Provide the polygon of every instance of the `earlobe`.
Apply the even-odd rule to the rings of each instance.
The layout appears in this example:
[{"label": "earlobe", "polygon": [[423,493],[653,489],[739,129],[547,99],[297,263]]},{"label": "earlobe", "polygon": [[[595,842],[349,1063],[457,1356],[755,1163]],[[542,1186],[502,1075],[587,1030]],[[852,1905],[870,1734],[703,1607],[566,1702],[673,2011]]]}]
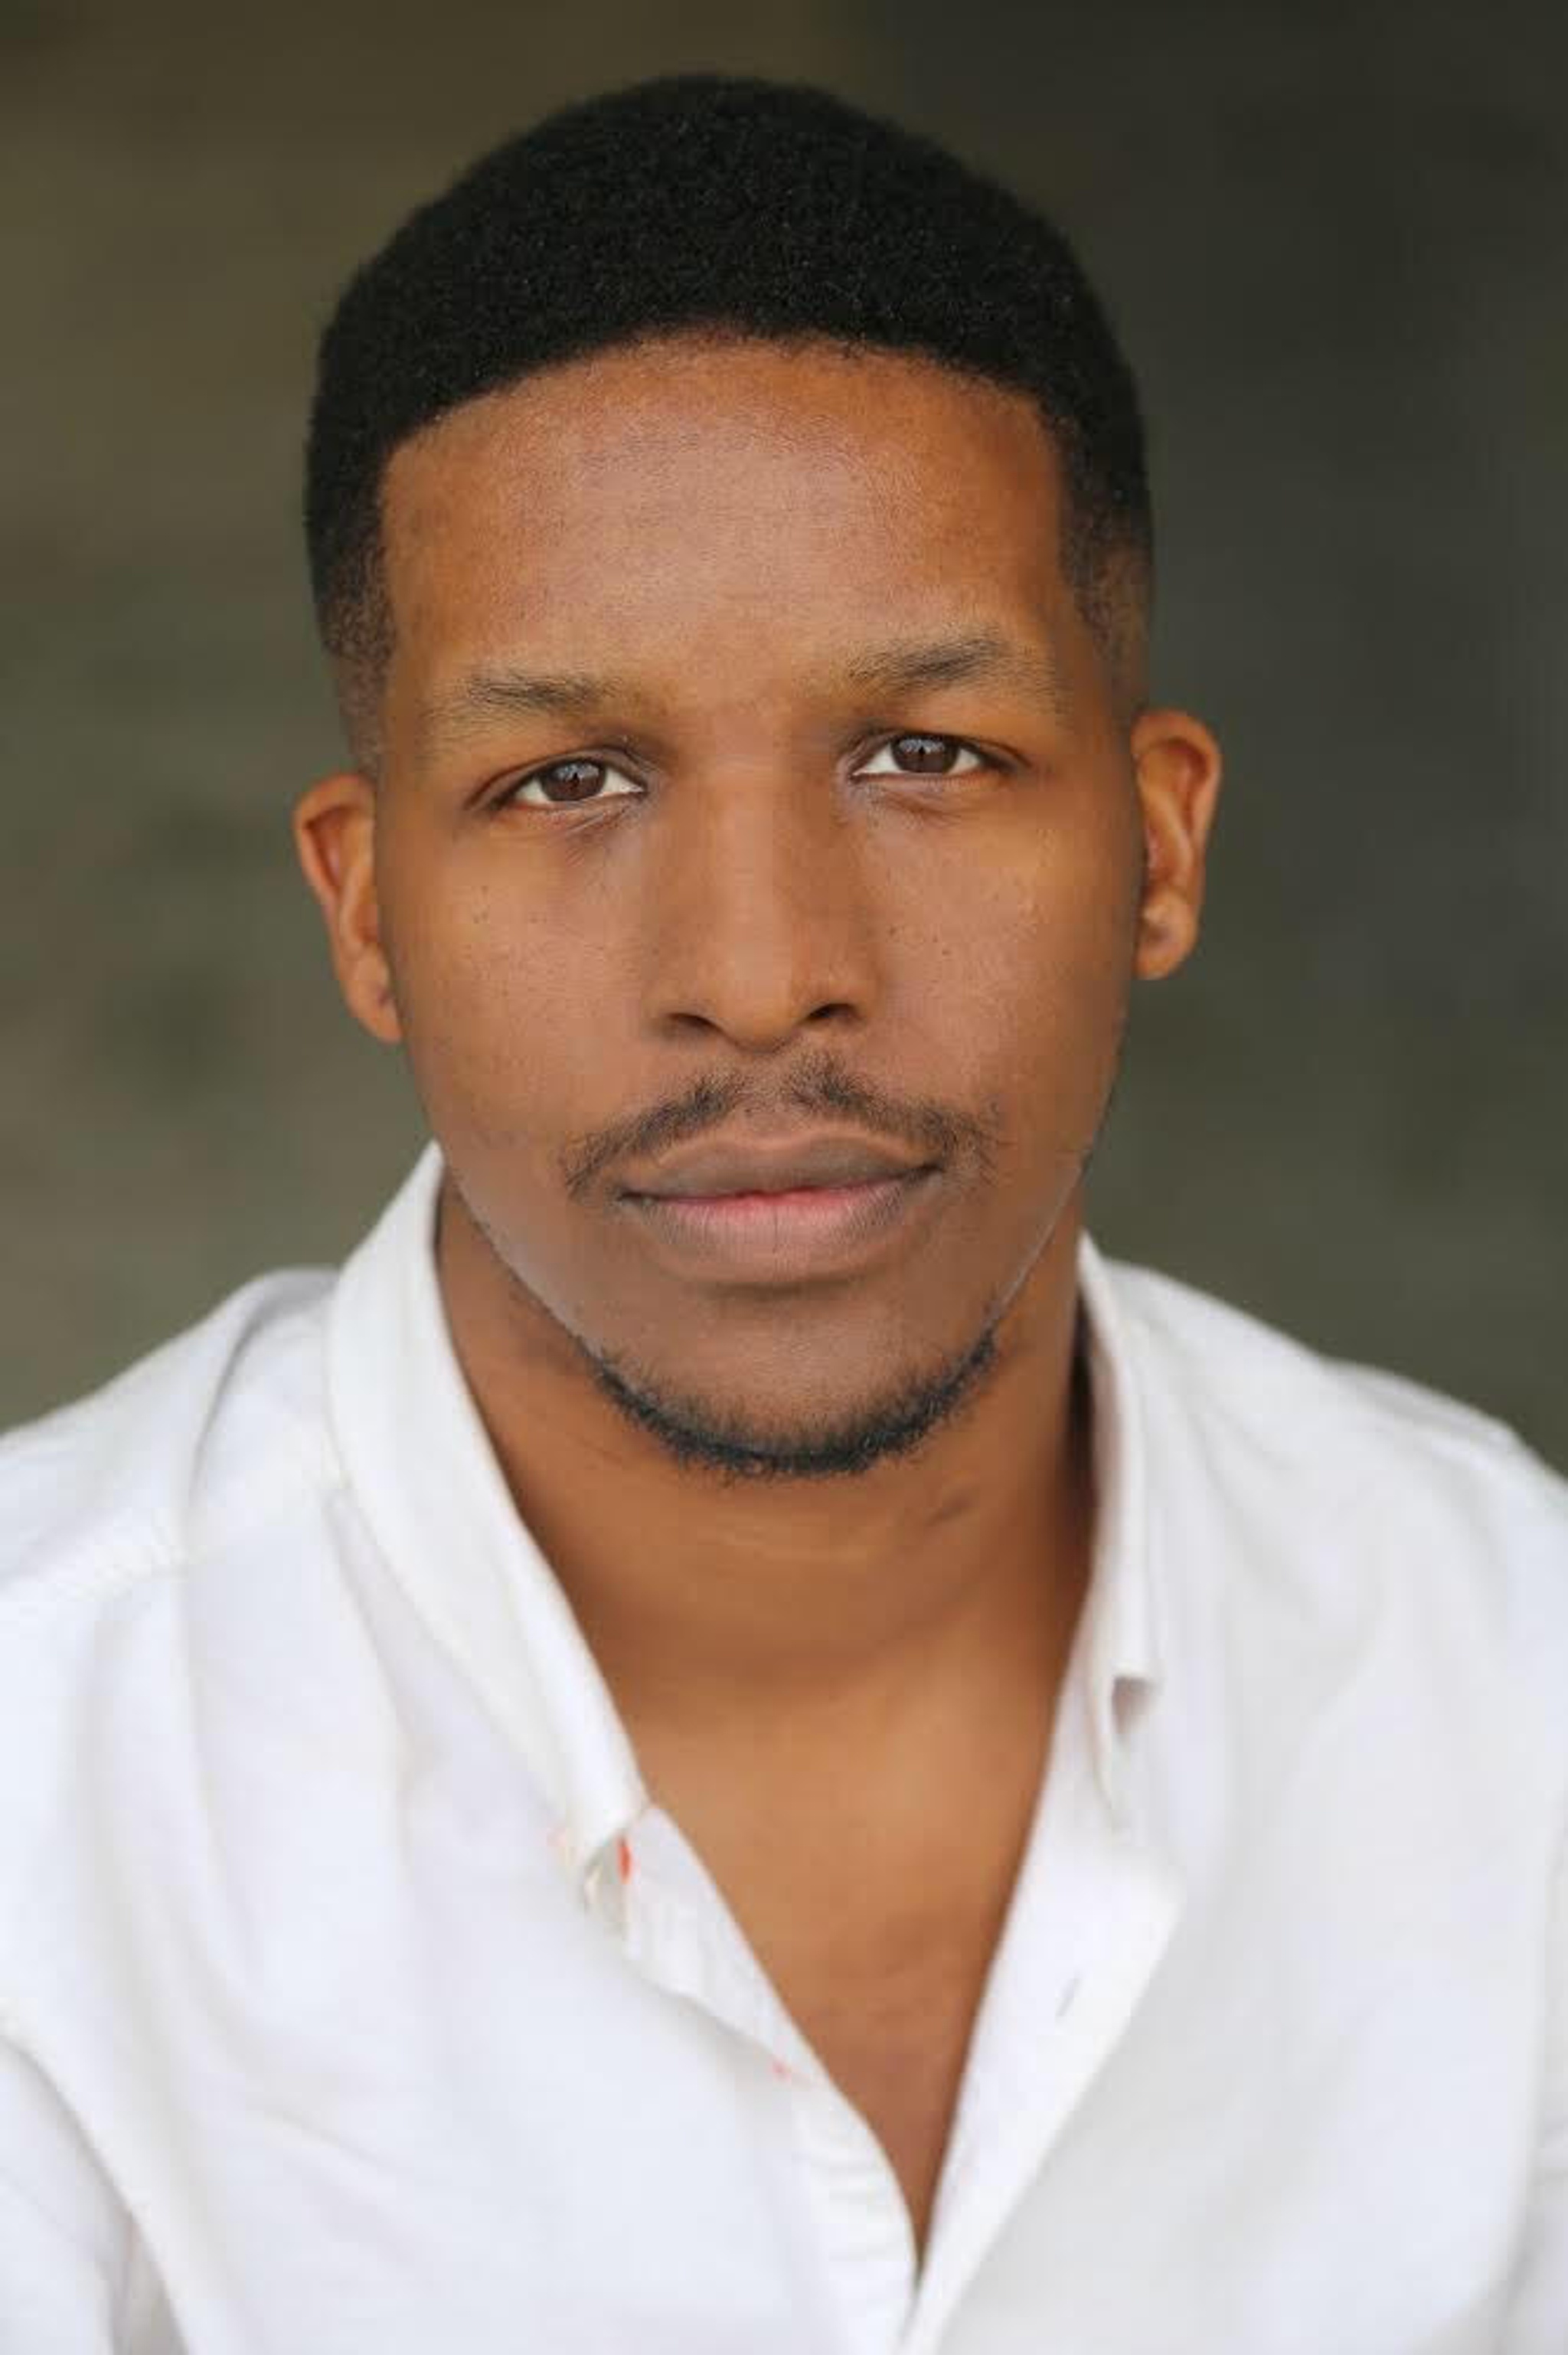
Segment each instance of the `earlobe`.
[{"label": "earlobe", "polygon": [[403,1036],[382,937],[375,861],[376,788],[362,773],[346,772],[324,778],[301,797],[293,812],[292,832],[303,877],[322,911],[339,987],[349,1010],[371,1035],[386,1044],[398,1043]]},{"label": "earlobe", "polygon": [[1216,739],[1202,722],[1180,710],[1163,709],[1142,712],[1133,729],[1131,745],[1143,821],[1145,855],[1134,971],[1142,978],[1160,978],[1176,970],[1191,953],[1198,938],[1205,880],[1206,855],[1222,777],[1222,761]]}]

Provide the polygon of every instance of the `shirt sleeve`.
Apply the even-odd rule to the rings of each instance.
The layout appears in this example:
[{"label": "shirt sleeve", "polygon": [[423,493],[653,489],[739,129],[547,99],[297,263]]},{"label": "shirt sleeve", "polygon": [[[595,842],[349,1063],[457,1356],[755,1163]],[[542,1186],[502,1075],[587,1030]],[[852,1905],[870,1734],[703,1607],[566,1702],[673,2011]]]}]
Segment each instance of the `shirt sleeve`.
[{"label": "shirt sleeve", "polygon": [[1548,1963],[1547,2026],[1542,2121],[1526,2222],[1499,2355],[1561,2355],[1568,2347],[1568,1844],[1566,1840],[1559,1859]]},{"label": "shirt sleeve", "polygon": [[116,2310],[129,2267],[132,2233],[130,2219],[69,2115],[42,2073],[13,2045],[0,2039],[0,2355],[116,2355]]}]

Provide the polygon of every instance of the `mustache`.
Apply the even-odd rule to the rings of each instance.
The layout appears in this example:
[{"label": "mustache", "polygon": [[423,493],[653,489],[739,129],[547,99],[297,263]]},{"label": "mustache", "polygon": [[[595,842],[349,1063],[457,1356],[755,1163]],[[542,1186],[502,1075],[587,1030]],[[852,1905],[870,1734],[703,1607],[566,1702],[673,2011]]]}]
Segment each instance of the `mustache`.
[{"label": "mustache", "polygon": [[966,1151],[989,1164],[1003,1140],[995,1124],[943,1105],[909,1106],[844,1071],[837,1058],[824,1053],[800,1062],[788,1081],[760,1094],[754,1080],[745,1074],[699,1076],[679,1098],[573,1141],[561,1158],[567,1195],[576,1199],[587,1194],[605,1170],[626,1160],[652,1159],[752,1114],[760,1127],[770,1118],[780,1128],[797,1127],[814,1116],[836,1116],[906,1147],[912,1158],[945,1162]]}]

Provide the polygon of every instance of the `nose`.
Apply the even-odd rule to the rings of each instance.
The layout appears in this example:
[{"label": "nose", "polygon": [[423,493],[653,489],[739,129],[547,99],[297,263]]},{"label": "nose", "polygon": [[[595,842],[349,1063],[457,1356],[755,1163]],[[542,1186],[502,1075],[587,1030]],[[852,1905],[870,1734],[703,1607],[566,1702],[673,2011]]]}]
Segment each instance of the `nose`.
[{"label": "nose", "polygon": [[674,796],[645,873],[644,946],[647,1014],[658,1027],[706,1027],[753,1052],[779,1048],[806,1022],[866,1017],[878,989],[874,865],[866,817],[836,797],[831,779],[752,769],[715,777],[710,787]]}]

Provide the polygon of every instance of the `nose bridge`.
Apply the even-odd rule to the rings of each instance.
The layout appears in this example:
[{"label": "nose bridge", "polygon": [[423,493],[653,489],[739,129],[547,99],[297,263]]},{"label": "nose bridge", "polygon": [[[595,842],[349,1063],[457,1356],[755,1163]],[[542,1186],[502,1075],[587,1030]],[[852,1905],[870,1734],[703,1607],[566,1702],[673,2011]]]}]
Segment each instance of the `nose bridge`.
[{"label": "nose bridge", "polygon": [[828,775],[779,758],[715,759],[705,777],[687,779],[667,802],[649,879],[650,996],[658,1017],[698,1016],[736,1035],[765,1037],[787,1030],[825,1003],[862,1002],[872,979],[865,842]]}]

